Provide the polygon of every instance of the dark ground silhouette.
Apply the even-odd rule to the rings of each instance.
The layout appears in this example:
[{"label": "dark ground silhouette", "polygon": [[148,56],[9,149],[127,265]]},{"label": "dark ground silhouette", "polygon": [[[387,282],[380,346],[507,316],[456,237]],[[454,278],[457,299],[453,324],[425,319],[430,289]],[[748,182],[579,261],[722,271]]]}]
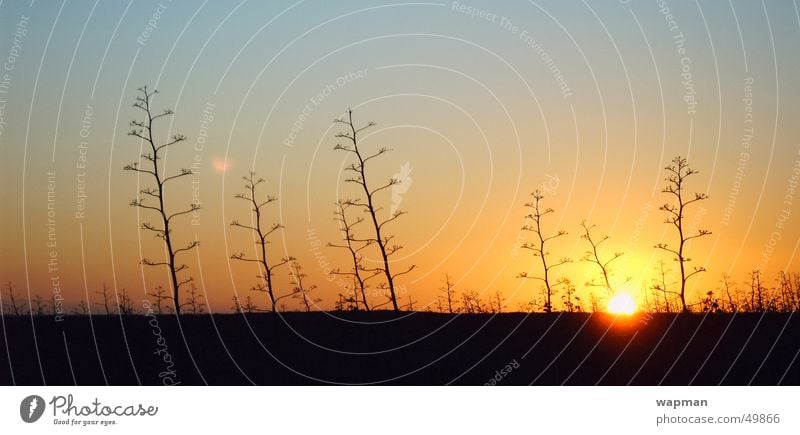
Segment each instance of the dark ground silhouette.
[{"label": "dark ground silhouette", "polygon": [[[700,314],[641,314],[631,317],[581,313],[464,315],[380,312],[362,312],[198,315],[182,317],[180,329],[174,316],[68,316],[60,323],[50,316],[5,316],[0,323],[0,384],[47,385],[161,384],[165,376],[184,385],[199,384],[237,385],[246,384],[384,383],[413,385],[484,384],[495,378],[498,385],[628,385],[748,385],[800,385],[800,319],[792,313]],[[174,366],[163,359],[168,354]]]}]

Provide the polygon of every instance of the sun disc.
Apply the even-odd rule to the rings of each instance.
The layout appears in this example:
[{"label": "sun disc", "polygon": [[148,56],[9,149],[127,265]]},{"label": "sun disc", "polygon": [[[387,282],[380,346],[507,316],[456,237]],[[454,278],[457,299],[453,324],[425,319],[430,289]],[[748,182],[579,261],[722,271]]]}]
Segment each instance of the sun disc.
[{"label": "sun disc", "polygon": [[618,293],[609,300],[608,305],[608,310],[610,313],[621,314],[633,314],[636,310],[636,304],[634,298],[630,294],[624,293]]}]

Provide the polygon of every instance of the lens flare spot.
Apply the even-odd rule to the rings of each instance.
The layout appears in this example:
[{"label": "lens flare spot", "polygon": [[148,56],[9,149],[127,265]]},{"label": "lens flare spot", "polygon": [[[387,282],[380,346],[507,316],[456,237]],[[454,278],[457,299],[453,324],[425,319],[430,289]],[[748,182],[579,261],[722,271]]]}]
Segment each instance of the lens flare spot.
[{"label": "lens flare spot", "polygon": [[226,159],[218,156],[214,156],[212,160],[212,164],[215,171],[219,173],[224,173],[232,167],[232,162],[230,159]]}]

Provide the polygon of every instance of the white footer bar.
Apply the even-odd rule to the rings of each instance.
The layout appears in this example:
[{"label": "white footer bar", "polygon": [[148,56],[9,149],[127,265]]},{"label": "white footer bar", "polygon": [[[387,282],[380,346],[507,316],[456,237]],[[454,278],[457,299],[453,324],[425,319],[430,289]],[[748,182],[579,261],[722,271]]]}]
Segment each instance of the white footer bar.
[{"label": "white footer bar", "polygon": [[83,433],[130,434],[151,431],[164,434],[166,430],[200,431],[204,434],[233,433],[310,434],[372,434],[457,433],[474,434],[523,433],[590,433],[637,434],[664,433],[697,434],[800,434],[800,387],[402,387],[0,387],[0,419],[4,433],[23,434]]}]

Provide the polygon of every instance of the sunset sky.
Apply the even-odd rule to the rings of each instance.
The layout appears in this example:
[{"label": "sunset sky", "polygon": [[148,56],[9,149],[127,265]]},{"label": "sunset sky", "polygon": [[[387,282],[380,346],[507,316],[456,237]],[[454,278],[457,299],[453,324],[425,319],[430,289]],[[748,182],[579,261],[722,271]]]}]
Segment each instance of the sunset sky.
[{"label": "sunset sky", "polygon": [[[137,177],[121,168],[139,158],[139,142],[127,135],[137,88],[145,84],[160,90],[154,107],[176,111],[156,131],[161,141],[178,132],[189,138],[166,158],[168,172],[191,167],[196,172],[168,194],[175,211],[195,200],[203,206],[197,217],[186,216],[173,233],[178,241],[200,240],[200,249],[184,258],[212,311],[229,311],[233,294],[250,295],[265,309],[265,296],[247,291],[257,280],[255,266],[229,260],[230,254],[254,249],[250,234],[229,224],[250,219],[246,205],[233,197],[243,189],[242,176],[252,169],[267,180],[264,192],[280,197],[263,222],[286,225],[269,246],[271,260],[290,254],[300,261],[324,309],[331,309],[342,284],[325,273],[329,267],[349,268],[348,257],[324,244],[340,241],[333,214],[336,198],[355,198],[354,185],[342,183],[349,156],[333,150],[339,128],[331,122],[351,107],[358,123],[377,122],[364,139],[366,149],[393,148],[367,174],[376,185],[399,173],[405,182],[393,200],[389,191],[379,197],[386,218],[393,206],[408,212],[390,228],[404,248],[395,258],[398,268],[417,267],[398,281],[400,303],[416,300],[418,310],[433,302],[445,272],[456,280],[457,290],[502,291],[509,309],[541,295],[538,283],[515,278],[521,272],[539,273],[538,260],[518,246],[531,235],[521,232],[530,192],[540,188],[554,211],[544,223],[548,231],[568,231],[552,245],[552,257],[570,256],[574,262],[556,272],[573,280],[582,296],[596,269],[580,260],[587,247],[578,224],[585,219],[610,237],[605,253],[625,252],[615,266],[615,279],[636,292],[654,277],[656,264],[665,259],[675,281],[677,264],[652,246],[660,242],[675,244],[675,236],[664,224],[663,166],[675,155],[684,155],[699,173],[689,179],[688,192],[706,192],[710,196],[687,216],[687,226],[714,232],[689,246],[690,265],[704,265],[709,271],[691,282],[688,299],[717,286],[723,272],[742,283],[754,268],[766,271],[769,286],[778,270],[800,271],[800,141],[800,14],[792,1],[604,2],[523,1],[501,2],[272,1],[268,2],[30,2],[0,1],[0,130],[2,210],[0,280],[49,299],[55,282],[70,307],[94,294],[103,283],[143,300],[146,289],[169,285],[166,270],[140,267],[140,257],[160,258],[160,242],[139,230],[140,223],[156,217],[128,206],[138,191]],[[278,269],[279,295],[289,291],[289,268]],[[289,301],[286,308],[300,309],[299,301]]]}]

